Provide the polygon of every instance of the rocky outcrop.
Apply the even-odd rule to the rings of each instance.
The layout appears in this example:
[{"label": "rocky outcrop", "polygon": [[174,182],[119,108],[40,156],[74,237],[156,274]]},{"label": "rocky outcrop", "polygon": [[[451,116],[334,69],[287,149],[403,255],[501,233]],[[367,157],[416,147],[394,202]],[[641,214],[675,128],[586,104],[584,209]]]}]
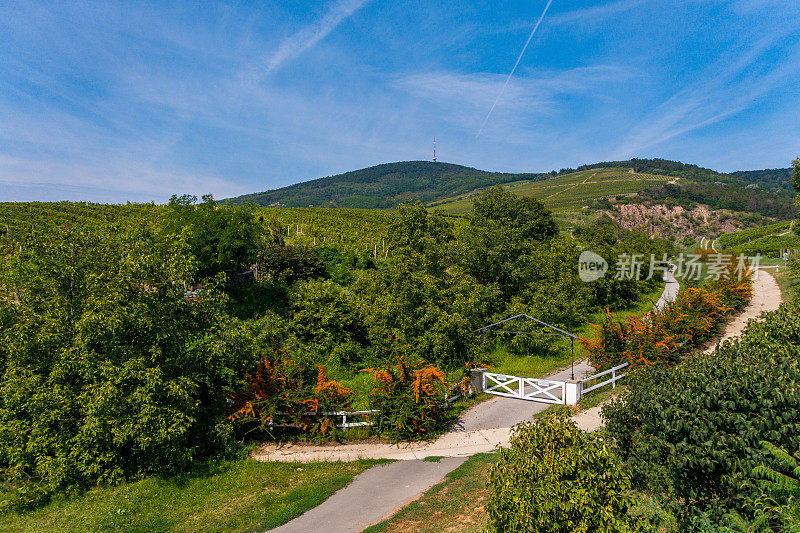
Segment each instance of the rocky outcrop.
[{"label": "rocky outcrop", "polygon": [[712,210],[701,204],[689,210],[681,206],[672,206],[661,204],[648,205],[633,203],[615,204],[606,213],[624,228],[644,231],[652,236],[674,240],[681,240],[686,238],[715,237],[721,234],[755,226],[763,218],[750,214],[733,212],[725,210]]}]

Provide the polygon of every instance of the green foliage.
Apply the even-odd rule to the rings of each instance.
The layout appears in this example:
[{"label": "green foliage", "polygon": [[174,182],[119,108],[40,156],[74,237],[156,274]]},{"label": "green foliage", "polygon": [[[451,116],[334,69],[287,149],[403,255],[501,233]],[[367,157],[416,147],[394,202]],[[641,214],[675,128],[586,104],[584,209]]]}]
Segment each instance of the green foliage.
[{"label": "green foliage", "polygon": [[364,262],[367,256],[371,262],[377,262],[390,256],[392,252],[387,245],[388,229],[394,220],[394,213],[386,210],[380,210],[329,208],[278,208],[270,207],[258,209],[259,216],[264,218],[264,223],[278,231],[286,243],[300,246],[333,247],[346,256],[354,257],[359,264],[355,268],[366,268]]},{"label": "green foliage", "polygon": [[[736,510],[746,517],[753,518],[760,491],[753,470],[765,457],[759,442],[766,439],[787,450],[800,449],[800,411],[800,389],[786,385],[800,380],[800,370],[795,356],[800,339],[797,335],[797,310],[783,310],[767,315],[763,326],[751,326],[740,342],[726,343],[713,354],[693,356],[682,365],[671,369],[653,367],[636,371],[629,377],[627,390],[603,410],[608,433],[615,439],[631,470],[635,486],[652,494],[670,494],[681,503],[681,517],[684,525],[705,514],[717,522],[725,512]],[[780,338],[770,339],[770,335],[788,322],[795,325]],[[774,348],[781,343],[792,345],[789,350]]]},{"label": "green foliage", "polygon": [[290,285],[300,280],[306,280],[327,277],[326,263],[316,249],[302,246],[278,244],[267,244],[259,250],[257,261],[260,276],[264,276],[274,282]]},{"label": "green foliage", "polygon": [[482,283],[496,283],[507,299],[518,290],[515,273],[518,260],[529,251],[535,242],[550,239],[558,233],[550,213],[535,199],[518,197],[498,186],[483,191],[475,201],[475,211],[470,220],[470,225],[459,238],[464,243],[459,253],[464,269]]},{"label": "green foliage", "polygon": [[113,226],[100,233],[64,229],[25,240],[21,251],[2,264],[0,304],[6,321],[0,333],[3,356],[0,386],[0,460],[23,493],[17,504],[32,503],[53,491],[97,482],[108,483],[140,475],[170,472],[219,447],[225,436],[220,425],[228,395],[239,387],[239,377],[249,360],[239,349],[241,329],[222,314],[224,300],[211,289],[191,300],[184,297],[183,281],[194,276],[196,267],[184,238],[162,234],[156,224],[139,222],[122,227]]},{"label": "green foliage", "polygon": [[[605,277],[586,285],[592,293],[588,299],[598,308],[623,309],[639,298],[641,294],[650,290],[663,280],[663,276],[658,272],[650,279],[630,279],[617,276],[619,257],[624,254],[631,256],[638,254],[648,259],[651,255],[657,259],[661,259],[666,255],[671,256],[676,252],[672,243],[659,239],[652,239],[644,233],[623,229],[608,216],[603,216],[590,225],[576,227],[574,231],[575,238],[608,261],[609,269]],[[644,265],[641,278],[646,278],[649,265]]]},{"label": "green foliage", "polygon": [[448,245],[454,241],[453,223],[439,216],[428,214],[427,210],[420,202],[412,204],[401,204],[398,208],[397,213],[389,229],[389,236],[396,252],[404,262],[415,266],[433,274],[441,274],[447,265],[448,259],[446,252]]},{"label": "green foliage", "polygon": [[515,427],[509,447],[500,449],[500,460],[492,467],[489,484],[492,493],[487,508],[488,522],[487,531],[506,532],[599,532],[628,531],[627,511],[635,503],[629,492],[629,480],[620,462],[602,439],[584,432],[564,416],[542,417],[532,424],[526,423]]},{"label": "green foliage", "polygon": [[772,460],[776,465],[777,470],[763,464],[755,467],[753,471],[754,475],[758,477],[758,486],[771,497],[789,500],[789,502],[800,500],[800,455],[797,451],[793,455],[767,441],[762,441],[761,444],[770,455]]},{"label": "green foliage", "polygon": [[199,277],[212,276],[224,271],[237,270],[249,267],[255,262],[258,250],[264,235],[264,227],[256,221],[254,209],[250,206],[233,206],[219,207],[211,195],[204,195],[200,204],[196,203],[197,197],[189,195],[178,196],[172,195],[166,215],[168,228],[178,234],[185,228],[189,228],[187,242],[198,263],[198,273]]},{"label": "green foliage", "polygon": [[347,368],[358,367],[363,361],[363,350],[366,343],[367,335],[362,317],[357,307],[357,301],[351,291],[329,280],[318,280],[299,283],[290,291],[291,330],[308,351],[314,352],[314,361],[323,361],[335,367]]},{"label": "green foliage", "polygon": [[541,202],[533,198],[516,196],[499,185],[485,190],[475,199],[471,223],[474,228],[488,225],[510,232],[513,241],[544,240],[556,235],[557,229],[549,211],[545,208]]},{"label": "green foliage", "polygon": [[731,176],[737,178],[746,183],[756,185],[761,188],[768,189],[775,189],[789,192],[792,188],[792,169],[788,168],[776,168],[774,169],[769,169],[745,171],[736,171],[729,174]]}]

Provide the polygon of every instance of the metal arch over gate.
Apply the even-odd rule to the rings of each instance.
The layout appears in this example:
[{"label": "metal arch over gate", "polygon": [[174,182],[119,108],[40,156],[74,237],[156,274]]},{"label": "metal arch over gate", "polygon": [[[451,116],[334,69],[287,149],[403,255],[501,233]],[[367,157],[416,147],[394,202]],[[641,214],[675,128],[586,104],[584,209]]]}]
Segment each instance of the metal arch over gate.
[{"label": "metal arch over gate", "polygon": [[506,375],[483,372],[483,392],[495,395],[524,400],[556,404],[565,404],[565,382]]},{"label": "metal arch over gate", "polygon": [[[475,330],[475,332],[482,335],[492,332],[507,334],[540,335],[545,336],[560,336],[569,339],[571,354],[571,379],[575,380],[574,371],[574,341],[580,337],[524,313],[521,313]],[[526,319],[535,322],[540,326],[554,331],[554,333],[544,332],[537,332],[525,330],[523,331],[510,331],[494,329],[495,327],[516,319]],[[522,380],[528,378],[518,378]]]}]

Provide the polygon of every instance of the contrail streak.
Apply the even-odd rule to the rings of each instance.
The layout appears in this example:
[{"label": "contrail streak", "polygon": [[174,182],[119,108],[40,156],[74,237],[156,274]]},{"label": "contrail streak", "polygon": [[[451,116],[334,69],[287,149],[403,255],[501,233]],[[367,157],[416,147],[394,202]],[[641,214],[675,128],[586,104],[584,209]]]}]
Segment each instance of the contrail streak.
[{"label": "contrail streak", "polygon": [[507,77],[503,86],[486,116],[476,136],[477,137],[480,135],[498,102],[504,93],[509,82],[521,60],[527,48],[550,6],[553,0],[548,0],[548,1],[541,15],[532,30],[510,73]]}]

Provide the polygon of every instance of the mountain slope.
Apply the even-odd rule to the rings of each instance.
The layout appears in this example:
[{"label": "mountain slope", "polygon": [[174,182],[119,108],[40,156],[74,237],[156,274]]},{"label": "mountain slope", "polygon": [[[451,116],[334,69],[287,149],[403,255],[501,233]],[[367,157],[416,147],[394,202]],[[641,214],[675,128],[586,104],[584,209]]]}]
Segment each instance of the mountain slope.
[{"label": "mountain slope", "polygon": [[517,174],[488,172],[454,164],[423,161],[411,161],[385,164],[309,181],[274,190],[240,196],[227,201],[238,204],[251,201],[261,206],[276,205],[291,207],[311,207],[391,208],[402,202],[416,200],[427,203],[439,199],[454,196],[496,184],[522,180],[543,180],[548,174]]},{"label": "mountain slope", "polygon": [[[537,197],[557,212],[573,212],[596,200],[637,193],[652,203],[658,197],[659,201],[673,204],[690,202],[708,205],[712,208],[725,208],[756,212],[769,217],[784,218],[791,210],[791,187],[788,168],[722,173],[695,165],[660,159],[635,159],[605,162],[544,173],[521,174],[489,172],[455,164],[420,161],[389,163],[296,184],[278,189],[240,196],[225,201],[237,204],[252,202],[264,206],[373,208],[392,208],[402,202],[418,200],[445,213],[460,214],[470,210],[473,196],[481,189],[501,183],[520,195]],[[721,201],[723,197],[736,198],[736,206]]]}]

